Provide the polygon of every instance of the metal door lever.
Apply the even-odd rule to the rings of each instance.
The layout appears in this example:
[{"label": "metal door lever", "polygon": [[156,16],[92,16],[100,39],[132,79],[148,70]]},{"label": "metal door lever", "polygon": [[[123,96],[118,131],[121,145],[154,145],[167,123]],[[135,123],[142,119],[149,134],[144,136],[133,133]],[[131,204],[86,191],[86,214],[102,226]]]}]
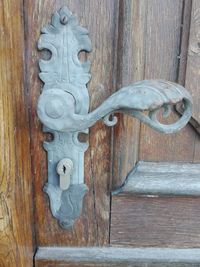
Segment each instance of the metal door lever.
[{"label": "metal door lever", "polygon": [[[68,228],[72,226],[81,213],[83,198],[88,189],[84,182],[84,153],[88,147],[88,143],[83,143],[78,140],[78,133],[88,133],[88,128],[95,124],[97,120],[102,119],[106,125],[111,126],[115,125],[117,121],[116,117],[110,120],[110,115],[117,111],[134,117],[158,131],[165,133],[173,133],[178,131],[186,125],[192,114],[192,100],[190,95],[186,89],[179,85],[174,83],[161,80],[146,80],[135,83],[121,89],[109,97],[96,109],[89,113],[89,98],[88,91],[86,86],[91,77],[89,72],[90,68],[90,61],[80,62],[78,56],[80,51],[91,52],[91,43],[86,29],[79,26],[76,18],[65,6],[53,14],[51,24],[44,27],[38,43],[38,49],[49,49],[51,53],[51,60],[39,60],[40,71],[39,77],[44,83],[43,89],[38,101],[37,112],[40,119],[44,126],[44,132],[51,132],[54,136],[53,142],[44,142],[44,147],[48,154],[48,181],[43,190],[49,194],[51,210],[54,217],[58,219],[60,225],[64,228]],[[165,125],[158,121],[157,115],[160,110],[163,110],[163,115],[168,116],[170,112],[170,107],[178,103],[183,101],[184,109],[181,119],[169,125]]]}]

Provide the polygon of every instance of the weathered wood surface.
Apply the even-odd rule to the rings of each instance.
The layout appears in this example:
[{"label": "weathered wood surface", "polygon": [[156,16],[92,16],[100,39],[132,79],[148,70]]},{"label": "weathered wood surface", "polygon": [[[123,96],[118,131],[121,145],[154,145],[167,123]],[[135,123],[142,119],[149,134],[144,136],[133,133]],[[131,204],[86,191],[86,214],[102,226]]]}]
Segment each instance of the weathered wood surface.
[{"label": "weathered wood surface", "polygon": [[[198,135],[200,136],[200,122],[198,122],[192,115],[189,121],[190,124]],[[177,112],[181,115],[183,114],[183,109],[182,105],[178,104],[177,104],[175,108]]]},{"label": "weathered wood surface", "polygon": [[137,247],[182,247],[180,248],[189,247],[200,247],[199,218],[200,220],[200,198],[190,197],[168,197],[170,196],[163,197],[144,195],[137,196],[130,193],[118,194],[120,195],[113,196],[112,201],[111,224],[111,232],[110,241],[111,245],[120,246],[118,245]]},{"label": "weathered wood surface", "polygon": [[111,157],[110,150],[111,130],[100,122],[90,129],[89,140],[90,146],[86,153],[85,162],[85,181],[90,190],[85,199],[82,216],[76,223],[74,227],[71,231],[65,231],[60,228],[50,212],[48,197],[41,191],[47,179],[47,173],[46,154],[42,147],[42,142],[45,138],[41,130],[41,125],[36,114],[36,106],[38,97],[40,93],[40,89],[42,85],[38,78],[38,60],[42,53],[37,53],[36,44],[40,33],[40,29],[50,21],[51,14],[64,5],[66,5],[77,17],[81,25],[85,27],[89,30],[93,49],[92,53],[88,56],[92,63],[91,73],[93,78],[89,84],[90,100],[90,104],[91,110],[97,106],[107,98],[111,93],[113,85],[113,64],[115,49],[113,45],[116,37],[115,32],[118,6],[118,1],[95,1],[91,0],[83,1],[42,1],[38,0],[34,1],[25,1],[26,22],[27,56],[28,75],[27,77],[31,108],[30,112],[31,118],[31,132],[32,162],[34,170],[35,212],[36,236],[38,246],[43,246],[64,245],[68,246],[99,245],[107,244],[109,236],[109,222],[110,200],[109,193],[110,171]]},{"label": "weathered wood surface", "polygon": [[[147,20],[145,46],[145,65],[144,78],[149,79],[161,78],[173,81],[178,81],[180,49],[182,22],[188,24],[188,20],[183,21],[183,15],[184,1],[173,1],[169,0],[165,1],[161,1],[149,0],[148,5]],[[193,161],[194,147],[194,139],[196,134],[190,126],[186,127],[177,134],[167,135],[160,134],[141,124],[139,156],[139,160],[156,161]],[[179,116],[174,113],[171,117],[175,120]],[[183,38],[183,41],[186,42],[187,38]],[[180,64],[185,64],[183,59]],[[189,8],[191,7],[186,5],[185,8]]]},{"label": "weathered wood surface", "polygon": [[[117,58],[115,63],[116,77],[115,84],[117,89],[135,80],[160,78],[172,81],[178,82],[184,85],[187,59],[188,43],[192,0],[188,0],[184,1],[180,0],[176,1],[171,0],[163,1],[149,0],[147,1],[120,1],[119,11]],[[160,161],[186,161],[193,162],[195,153],[199,153],[199,142],[195,144],[196,133],[193,128],[189,125],[176,134],[170,135],[166,135],[160,134],[142,124],[133,119],[123,115],[118,115],[119,119],[119,123],[114,127],[113,146],[113,165],[112,169],[113,173],[113,189],[120,185],[137,160]],[[179,115],[173,112],[170,121],[178,119]],[[198,161],[196,155],[196,162]]]},{"label": "weathered wood surface", "polygon": [[[86,154],[85,167],[85,179],[90,191],[86,198],[82,219],[78,220],[74,229],[68,232],[61,230],[51,215],[49,208],[47,196],[41,191],[47,177],[46,168],[46,155],[42,147],[42,142],[45,138],[41,131],[41,126],[35,113],[35,109],[41,83],[37,76],[38,72],[37,61],[40,56],[36,49],[36,45],[33,41],[38,39],[41,27],[49,22],[51,14],[63,5],[67,5],[77,16],[81,24],[89,29],[94,51],[88,56],[92,62],[92,70],[93,78],[89,85],[91,101],[91,109],[95,108],[114,90],[135,80],[146,78],[165,78],[173,81],[177,79],[179,49],[181,36],[182,14],[184,5],[182,0],[175,2],[171,0],[158,2],[154,0],[144,1],[120,1],[119,10],[119,26],[117,30],[118,8],[118,1],[86,1],[82,3],[75,1],[42,1],[25,1],[27,53],[28,73],[27,77],[30,94],[31,114],[32,160],[34,171],[35,201],[36,211],[35,215],[36,227],[36,237],[40,246],[51,245],[102,245],[108,243],[109,229],[109,193],[110,165],[112,157],[110,149],[111,139],[111,131],[100,122],[90,130],[90,147]],[[139,148],[139,123],[132,119],[120,116],[119,125],[114,129],[113,144],[113,183],[114,187],[120,184],[137,159],[139,154],[141,159],[166,160],[177,160],[192,161],[194,150],[194,133],[192,128],[188,127],[178,134],[171,136],[164,136],[156,133],[144,126],[141,129],[141,139]],[[186,4],[184,13],[189,13],[190,4]],[[116,46],[117,37],[118,41]]]},{"label": "weathered wood surface", "polygon": [[178,83],[184,86],[185,84],[185,79],[187,62],[188,50],[189,38],[190,26],[191,16],[192,4],[192,0],[185,0],[184,2],[183,0],[183,5],[181,29],[181,37],[180,50],[179,57],[178,76]]},{"label": "weathered wood surface", "polygon": [[184,173],[189,175],[190,174],[196,174],[196,175],[200,174],[199,170],[200,164],[187,163],[175,162],[149,162],[139,161],[136,167],[137,171],[139,172],[158,173],[176,173],[178,172],[180,174]]},{"label": "weathered wood surface", "polygon": [[[41,190],[47,178],[46,154],[42,147],[42,141],[46,138],[43,134],[36,113],[36,104],[42,84],[38,79],[38,60],[41,54],[47,59],[48,53],[37,53],[36,42],[39,36],[41,27],[49,22],[51,14],[62,6],[67,5],[77,16],[81,24],[89,29],[94,51],[88,56],[92,62],[92,70],[93,78],[89,85],[91,101],[91,110],[100,104],[115,90],[131,82],[145,78],[162,78],[183,83],[192,92],[194,100],[194,118],[199,121],[199,31],[200,5],[198,0],[192,0],[192,8],[188,58],[186,59],[188,43],[188,29],[190,21],[191,0],[162,0],[120,1],[66,0],[42,1],[0,0],[0,73],[0,145],[1,151],[0,180],[0,267],[18,266],[31,267],[33,258],[32,228],[36,225],[36,238],[38,246],[82,246],[105,245],[109,240],[109,221],[110,201],[108,192],[110,187],[110,168],[113,173],[113,187],[119,186],[137,159],[200,162],[200,144],[199,139],[191,127],[187,127],[180,133],[170,137],[158,134],[133,119],[122,116],[111,137],[111,130],[99,122],[90,131],[90,147],[86,154],[85,167],[85,180],[90,189],[86,199],[82,217],[77,222],[73,230],[68,232],[61,230],[51,215],[47,197]],[[147,246],[200,246],[199,228],[199,198],[168,197],[164,198],[136,197],[127,195],[113,197],[113,205],[111,235],[111,242],[116,245]],[[56,261],[43,258],[37,259],[37,266],[92,266],[134,266],[131,261],[118,260],[116,256],[120,254],[115,252],[112,261],[100,262],[92,255],[94,263],[80,260],[80,262],[61,260]],[[162,266],[199,266],[200,262],[178,263],[162,263]],[[139,262],[135,266],[160,266],[161,263]],[[35,215],[33,224],[32,217],[32,198],[35,203]],[[35,177],[31,177],[30,155],[32,155],[32,169]],[[32,195],[31,184],[34,183],[34,199]],[[127,230],[122,238],[121,229]],[[27,112],[30,103],[29,121]],[[112,157],[115,163],[110,167]],[[32,126],[29,132],[29,122]],[[184,80],[186,68],[186,81]]]},{"label": "weathered wood surface", "polygon": [[[143,79],[144,65],[144,46],[146,13],[147,5],[145,0],[138,1],[136,0],[130,1],[126,0],[124,1],[120,1],[119,10],[118,37],[116,61],[115,88],[118,89],[135,81]],[[140,123],[138,120],[119,114],[118,117],[118,124],[114,127],[113,148],[113,164],[112,168],[113,174],[113,188],[115,188],[121,184],[128,171],[130,171],[138,158],[139,135]]]},{"label": "weathered wood surface", "polygon": [[[186,71],[185,84],[186,88],[188,88],[191,93],[192,97],[193,95],[194,107],[193,116],[196,121],[200,124],[200,92],[199,88],[200,80],[199,70],[200,62],[200,3],[198,0],[194,0],[193,2],[192,0],[192,7],[191,20],[190,29],[189,46],[188,50],[187,67]],[[200,162],[200,137],[197,135],[195,135],[194,142],[194,159],[192,159],[196,162]]]},{"label": "weathered wood surface", "polygon": [[185,85],[187,86],[191,93],[193,97],[194,104],[194,108],[193,115],[196,120],[200,122],[200,112],[199,101],[200,103],[199,86],[200,81],[199,74],[199,69],[198,67],[200,63],[200,4],[198,0],[194,0],[192,4],[191,22],[190,29],[189,45],[188,50],[187,66],[186,73],[186,78]]},{"label": "weathered wood surface", "polygon": [[0,148],[1,152],[0,167],[0,267],[32,267],[33,256],[32,229],[33,224],[32,219],[32,197],[30,155],[28,111],[27,98],[27,92],[24,83],[23,63],[24,53],[23,9],[23,2],[19,0],[14,1],[10,0],[0,1]]},{"label": "weathered wood surface", "polygon": [[167,163],[145,162],[138,162],[135,168],[131,172],[128,176],[126,182],[122,188],[121,187],[122,192],[127,192],[132,193],[154,195],[175,195],[196,196],[200,196],[200,164],[186,163]]},{"label": "weathered wood surface", "polygon": [[131,267],[129,266],[138,267],[156,267],[160,266],[165,267],[173,266],[180,267],[190,267],[195,267],[199,266],[200,262],[200,249],[186,249],[148,248],[144,249],[124,248],[115,248],[111,247],[109,248],[103,247],[105,248],[39,248],[36,254],[36,267],[47,267],[62,266],[68,267],[83,266],[87,267],[92,266],[99,266],[107,267],[112,266],[112,267],[116,266]]}]

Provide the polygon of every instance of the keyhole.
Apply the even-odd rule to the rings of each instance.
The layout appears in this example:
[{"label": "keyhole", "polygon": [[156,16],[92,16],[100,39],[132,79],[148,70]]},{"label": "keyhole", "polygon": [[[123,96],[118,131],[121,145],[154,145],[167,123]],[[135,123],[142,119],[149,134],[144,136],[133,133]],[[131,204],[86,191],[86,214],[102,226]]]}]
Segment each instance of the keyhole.
[{"label": "keyhole", "polygon": [[63,171],[64,175],[66,171],[66,168],[64,164],[63,166]]},{"label": "keyhole", "polygon": [[61,189],[63,190],[67,190],[70,185],[71,177],[73,170],[73,163],[71,159],[67,158],[64,158],[58,162],[56,169],[59,176],[59,184]]}]

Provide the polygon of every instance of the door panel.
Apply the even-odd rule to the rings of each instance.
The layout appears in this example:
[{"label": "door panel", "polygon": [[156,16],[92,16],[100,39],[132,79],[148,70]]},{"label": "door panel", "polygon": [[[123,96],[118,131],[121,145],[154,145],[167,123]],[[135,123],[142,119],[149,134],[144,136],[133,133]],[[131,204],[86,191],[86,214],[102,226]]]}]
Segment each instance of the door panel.
[{"label": "door panel", "polygon": [[[146,40],[145,53],[146,51],[145,72],[144,77],[148,79],[151,78],[155,79],[155,77],[162,78],[173,81],[178,81],[179,63],[181,54],[180,47],[182,42],[186,42],[186,40],[182,38],[182,25],[187,24],[188,19],[183,17],[184,9],[190,9],[189,1],[155,1],[147,1],[149,6],[148,10],[147,19]],[[177,134],[167,135],[160,134],[142,124],[141,126],[140,141],[140,148],[139,159],[147,161],[187,161],[192,162],[194,154],[194,142],[196,134],[189,125]],[[175,120],[179,115],[173,114],[172,118]],[[187,62],[181,61],[182,67]],[[189,29],[184,29],[184,31],[188,31]],[[187,5],[183,4],[187,2]]]},{"label": "door panel", "polygon": [[[143,1],[120,1],[119,9],[118,40],[116,88],[126,85],[133,81],[143,79],[154,79],[156,78],[165,79],[185,84],[185,75],[187,60],[188,41],[190,29],[190,21],[192,5],[192,1],[188,0],[184,1],[180,0],[176,1],[170,1],[145,0]],[[137,160],[156,161],[169,161],[198,162],[198,158],[200,154],[199,145],[199,139],[193,128],[189,125],[178,133],[171,135],[164,135],[156,132],[138,121],[123,115],[118,115],[119,119],[119,123],[114,127],[113,146],[113,187],[114,189],[121,185],[128,172],[132,169],[133,165]],[[198,95],[198,87],[191,84],[191,89],[187,83],[186,86],[191,92],[195,91],[193,95]],[[175,120],[180,116],[176,113],[174,113],[168,121]],[[194,109],[199,109],[196,103]],[[197,83],[198,78],[193,82]],[[197,68],[192,68],[197,72]],[[196,102],[198,101],[198,96]]]}]

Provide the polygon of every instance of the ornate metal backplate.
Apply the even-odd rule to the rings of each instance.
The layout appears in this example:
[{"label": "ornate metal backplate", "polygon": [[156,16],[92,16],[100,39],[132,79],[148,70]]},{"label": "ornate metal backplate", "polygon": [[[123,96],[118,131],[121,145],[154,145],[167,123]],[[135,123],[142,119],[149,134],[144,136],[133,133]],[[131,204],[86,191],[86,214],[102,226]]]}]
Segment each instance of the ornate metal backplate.
[{"label": "ornate metal backplate", "polygon": [[[111,114],[117,111],[137,118],[146,124],[158,131],[166,133],[172,133],[177,131],[184,127],[190,118],[192,113],[192,101],[188,92],[180,85],[170,82],[159,80],[146,80],[134,83],[126,87],[122,88],[112,95],[97,108],[89,113],[89,97],[86,85],[92,76],[89,73],[90,65],[90,61],[80,62],[78,56],[80,51],[91,52],[91,43],[86,29],[79,26],[77,20],[67,8],[64,7],[52,16],[51,24],[43,28],[38,44],[39,50],[47,49],[51,52],[51,56],[50,60],[40,60],[39,64],[41,72],[39,76],[44,83],[42,93],[39,98],[37,111],[40,119],[44,125],[44,132],[49,132],[53,134],[54,138],[52,142],[44,142],[44,147],[48,154],[48,181],[43,190],[49,195],[52,214],[58,220],[61,227],[68,228],[72,226],[81,213],[83,198],[88,189],[84,182],[84,153],[88,147],[88,143],[83,143],[78,140],[78,136],[80,132],[88,133],[88,128],[95,124],[97,120],[103,119],[105,124],[109,126],[114,126],[117,122],[116,116],[109,120]],[[164,110],[164,115],[168,116],[170,112],[170,107],[182,101],[185,108],[182,117],[175,123],[168,125],[163,124],[158,121],[157,116],[159,109]]]}]

